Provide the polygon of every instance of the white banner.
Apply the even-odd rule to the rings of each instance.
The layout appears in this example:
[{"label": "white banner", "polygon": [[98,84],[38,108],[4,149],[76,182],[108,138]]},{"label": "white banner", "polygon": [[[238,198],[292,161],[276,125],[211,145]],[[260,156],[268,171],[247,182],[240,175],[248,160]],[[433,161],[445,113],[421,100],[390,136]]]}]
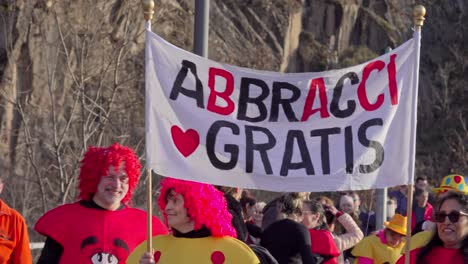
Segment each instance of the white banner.
[{"label": "white banner", "polygon": [[147,31],[146,38],[146,150],[147,166],[160,175],[220,185],[276,191],[321,191],[354,190],[388,187],[408,183],[410,167],[414,162],[410,137],[416,125],[411,119],[413,101],[417,91],[411,86],[417,75],[414,71],[415,61],[415,41],[411,39],[393,51],[366,63],[345,69],[313,73],[280,73],[254,70],[215,62],[185,51],[170,44],[152,32]]}]

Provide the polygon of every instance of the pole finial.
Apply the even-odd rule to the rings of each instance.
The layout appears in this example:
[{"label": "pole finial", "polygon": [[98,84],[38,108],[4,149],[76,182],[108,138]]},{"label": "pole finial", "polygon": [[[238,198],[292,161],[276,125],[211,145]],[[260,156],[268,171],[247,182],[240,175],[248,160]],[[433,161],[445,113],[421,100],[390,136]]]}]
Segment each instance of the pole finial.
[{"label": "pole finial", "polygon": [[154,1],[152,0],[141,0],[143,11],[144,17],[146,21],[148,21],[152,20],[154,12]]},{"label": "pole finial", "polygon": [[422,5],[418,5],[413,8],[413,16],[414,24],[419,27],[423,26],[424,20],[425,20],[424,16],[426,15],[426,10],[424,6]]}]

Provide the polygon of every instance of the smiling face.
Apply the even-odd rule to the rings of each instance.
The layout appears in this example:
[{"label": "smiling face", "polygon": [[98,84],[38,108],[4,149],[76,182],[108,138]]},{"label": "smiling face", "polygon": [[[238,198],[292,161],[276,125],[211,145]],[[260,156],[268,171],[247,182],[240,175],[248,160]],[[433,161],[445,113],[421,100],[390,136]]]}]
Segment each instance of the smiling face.
[{"label": "smiling face", "polygon": [[167,203],[165,209],[166,214],[168,223],[170,227],[179,231],[179,232],[186,233],[194,230],[194,222],[188,215],[187,210],[184,206],[184,200],[183,196],[173,190],[170,190],[167,196]]},{"label": "smiling face", "polygon": [[347,195],[343,195],[340,200],[340,210],[345,213],[352,214],[354,211],[354,202],[352,197]]},{"label": "smiling face", "polygon": [[93,201],[100,206],[108,210],[116,210],[120,207],[122,199],[124,198],[128,191],[129,187],[129,179],[124,169],[126,164],[122,163],[117,169],[112,165],[109,166],[108,173],[100,178],[95,195],[93,197]]},{"label": "smiling face", "polygon": [[[437,224],[438,235],[444,244],[444,247],[449,248],[460,248],[463,242],[466,238],[468,234],[468,216],[464,215],[461,215],[456,223],[452,223],[446,216],[443,222]],[[467,214],[466,210],[457,200],[453,199],[448,199],[442,204],[438,213],[446,214],[450,214],[452,212],[461,212]]]}]

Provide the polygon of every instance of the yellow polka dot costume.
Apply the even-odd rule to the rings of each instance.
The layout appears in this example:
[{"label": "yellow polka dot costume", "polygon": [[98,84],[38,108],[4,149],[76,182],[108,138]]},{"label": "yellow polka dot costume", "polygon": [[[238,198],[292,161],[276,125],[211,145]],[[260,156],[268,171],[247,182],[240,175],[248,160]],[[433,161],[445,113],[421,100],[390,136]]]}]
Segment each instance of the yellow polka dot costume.
[{"label": "yellow polka dot costume", "polygon": [[[182,264],[186,263],[209,264],[259,264],[259,260],[251,248],[236,238],[236,232],[231,223],[232,217],[228,210],[226,201],[222,192],[208,184],[168,178],[165,178],[161,183],[160,195],[157,203],[162,211],[167,224],[167,216],[165,211],[167,203],[166,196],[171,190],[181,195],[184,199],[184,206],[187,210],[187,213],[194,222],[194,232],[205,229],[210,231],[206,234],[195,237],[190,237],[174,232],[175,234],[153,237],[152,240],[154,252],[153,256],[156,264]],[[147,245],[146,241],[141,244],[132,252],[127,261],[128,264],[139,263],[140,259],[146,251]]]}]

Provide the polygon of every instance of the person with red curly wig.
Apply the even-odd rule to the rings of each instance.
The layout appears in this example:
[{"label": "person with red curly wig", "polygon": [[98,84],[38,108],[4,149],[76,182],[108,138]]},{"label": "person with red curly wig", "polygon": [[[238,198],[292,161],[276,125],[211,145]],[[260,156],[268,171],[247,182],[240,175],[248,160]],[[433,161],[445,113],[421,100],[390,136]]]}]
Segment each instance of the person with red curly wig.
[{"label": "person with red curly wig", "polygon": [[[60,206],[44,214],[35,225],[35,230],[46,237],[46,241],[40,257],[38,263],[75,263],[79,264],[88,263],[125,263],[130,252],[146,238],[146,225],[140,225],[135,223],[145,222],[147,217],[146,212],[130,207],[133,193],[138,184],[141,166],[137,156],[132,149],[116,143],[108,147],[90,147],[82,159],[79,178],[79,196],[77,202]],[[153,217],[153,235],[168,234],[167,228],[158,218]]]},{"label": "person with red curly wig", "polygon": [[160,264],[169,263],[232,264],[238,263],[249,264],[258,264],[259,260],[253,251],[245,244],[236,238],[236,231],[231,223],[232,217],[228,210],[226,201],[222,192],[211,185],[207,184],[169,178],[165,178],[161,183],[161,189],[158,204],[164,215],[164,219],[173,232],[169,235],[152,237],[154,252],[146,252],[147,242],[141,243],[129,257],[128,263],[156,263]]}]

